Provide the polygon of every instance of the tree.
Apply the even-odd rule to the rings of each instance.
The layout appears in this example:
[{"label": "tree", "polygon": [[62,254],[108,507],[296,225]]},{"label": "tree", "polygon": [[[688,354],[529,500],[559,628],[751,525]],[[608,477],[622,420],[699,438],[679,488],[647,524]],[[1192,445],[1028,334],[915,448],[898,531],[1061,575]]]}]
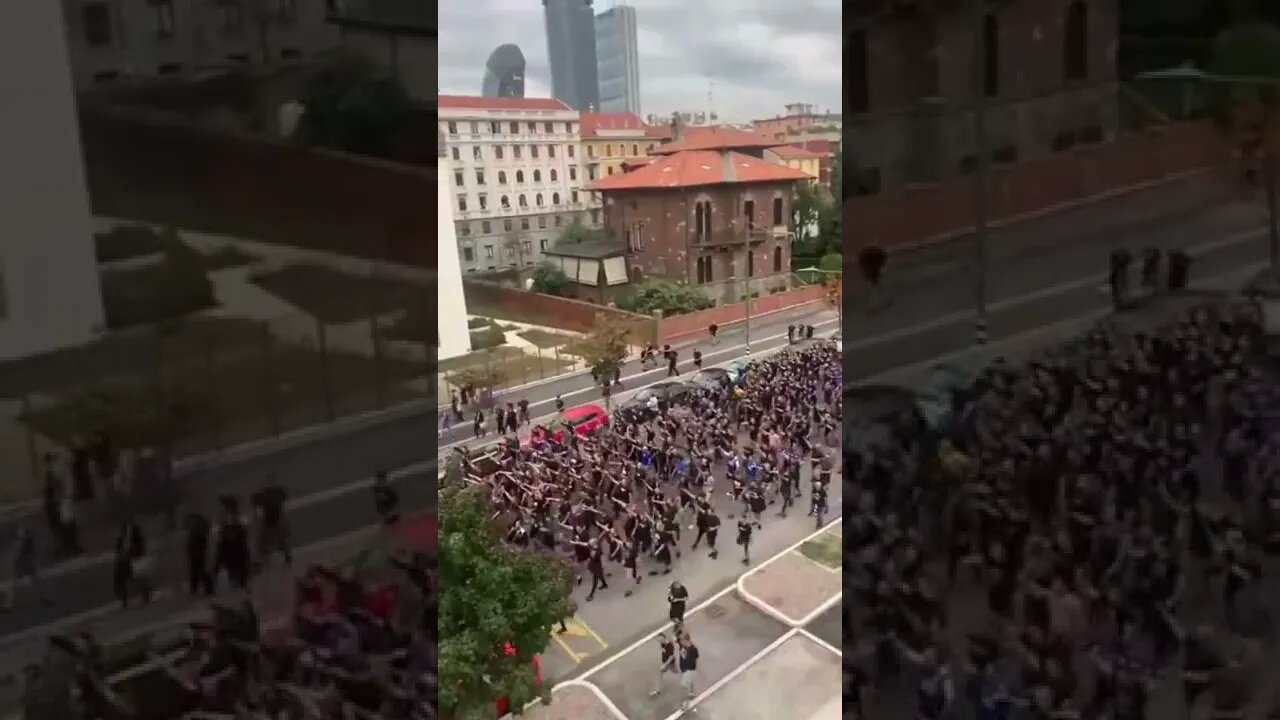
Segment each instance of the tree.
[{"label": "tree", "polygon": [[547,263],[543,263],[534,269],[531,280],[531,288],[534,292],[561,297],[565,296],[570,282],[569,278],[561,269]]},{"label": "tree", "polygon": [[[585,336],[574,342],[571,351],[582,357],[592,371],[592,375],[603,387],[607,388],[617,369],[621,367],[629,353],[629,330],[626,326],[611,322],[603,316],[597,316],[593,330]],[[606,404],[610,397],[606,394]]]},{"label": "tree", "polygon": [[838,149],[834,154],[832,161],[831,173],[830,177],[831,181],[832,197],[840,201],[845,200],[844,191],[845,185],[843,176],[844,166],[842,149]]},{"label": "tree", "polygon": [[525,253],[523,244],[524,240],[518,231],[514,231],[505,235],[501,241],[501,245],[503,249],[507,250],[507,256],[514,258],[515,265],[514,266],[517,273],[522,272],[524,265]]},{"label": "tree", "polygon": [[793,256],[804,257],[819,257],[826,252],[830,240],[822,234],[829,223],[828,217],[834,210],[834,202],[827,194],[826,188],[813,183],[797,183],[793,207],[796,229]]},{"label": "tree", "polygon": [[647,315],[660,311],[669,316],[702,310],[714,306],[713,301],[691,287],[663,281],[653,281],[639,285],[628,294],[620,298],[617,303],[619,308],[632,312]]},{"label": "tree", "polygon": [[586,226],[582,222],[580,216],[574,215],[569,224],[564,229],[554,245],[559,246],[604,240],[604,235],[600,230]]},{"label": "tree", "polygon": [[492,389],[500,384],[505,378],[505,373],[503,367],[499,365],[494,365],[489,362],[490,357],[486,357],[484,364],[474,364],[463,367],[445,376],[446,382],[458,388],[470,386],[477,390],[482,404],[486,404],[492,397]]},{"label": "tree", "polygon": [[495,699],[507,696],[513,708],[522,708],[539,695],[532,659],[548,646],[553,626],[573,613],[570,598],[572,574],[566,562],[555,557],[517,550],[502,543],[500,529],[491,523],[483,489],[447,485],[439,489],[440,516],[438,564],[440,581],[439,618],[438,690],[442,716],[459,720],[493,720]]},{"label": "tree", "polygon": [[304,144],[375,157],[394,159],[411,143],[410,133],[419,131],[415,126],[420,110],[396,78],[381,72],[370,61],[357,56],[344,54],[321,69],[309,80],[302,93],[302,103],[305,110],[294,133],[294,139]]}]

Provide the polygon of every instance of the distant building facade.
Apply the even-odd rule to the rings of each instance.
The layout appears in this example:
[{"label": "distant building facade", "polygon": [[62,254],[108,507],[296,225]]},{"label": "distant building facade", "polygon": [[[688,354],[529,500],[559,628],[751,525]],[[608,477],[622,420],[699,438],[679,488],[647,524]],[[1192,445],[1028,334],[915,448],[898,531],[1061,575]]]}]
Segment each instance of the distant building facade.
[{"label": "distant building facade", "polygon": [[552,82],[552,96],[573,109],[587,111],[599,109],[599,92],[593,0],[543,0],[545,27]]},{"label": "distant building facade", "polygon": [[636,11],[632,6],[618,5],[597,15],[595,21],[597,68],[599,87],[599,111],[607,113],[627,112],[638,115],[640,111],[639,62],[637,36]]},{"label": "distant building facade", "polygon": [[971,0],[938,4],[870,0],[852,5],[845,17],[844,100],[846,155],[859,163],[846,169],[858,194],[942,180],[968,172],[977,160],[973,111],[980,92],[985,98],[991,162],[1006,163],[1068,150],[1078,144],[1099,142],[1113,137],[1119,120],[1116,62],[1119,27],[1119,0],[1031,0],[1013,3],[991,3],[979,30]]},{"label": "distant building facade", "polygon": [[142,79],[173,78],[222,69],[246,67],[264,68],[305,61],[339,44],[339,31],[327,21],[326,4],[318,2],[286,1],[265,3],[254,0],[149,0],[145,2],[123,2],[119,0],[45,0],[62,6],[65,16],[65,41],[76,86],[82,88]]},{"label": "distant building facade", "polygon": [[525,59],[518,46],[511,44],[503,44],[495,49],[488,58],[482,83],[482,95],[486,97],[524,97],[525,70],[526,66]]},{"label": "distant building facade", "polygon": [[439,131],[438,174],[438,232],[437,236],[438,256],[437,272],[438,314],[438,358],[442,360],[463,355],[471,351],[471,343],[465,296],[462,284],[462,275],[450,187],[453,166],[450,160],[444,133]]},{"label": "distant building facade", "polygon": [[[410,96],[419,101],[428,102],[438,94],[437,18],[434,6],[414,0],[333,0],[329,21],[339,32],[339,44],[343,47],[366,56],[398,78]],[[284,5],[294,0],[283,0]],[[309,7],[321,3],[308,3]]]},{"label": "distant building facade", "polygon": [[[0,170],[6,177],[0,197],[0,359],[19,358],[91,342],[105,327],[89,199],[83,163],[62,4],[44,0],[7,0],[0,4],[0,97],[4,98],[5,133],[0,133],[0,154],[5,160]],[[33,68],[39,68],[39,82],[33,82]]]},{"label": "distant building facade", "polygon": [[[662,128],[655,128],[644,123],[633,113],[584,113],[580,116],[583,165],[585,170],[587,183],[625,171],[627,162],[644,158],[664,140],[667,132]],[[601,220],[601,200],[597,193],[587,192],[587,215],[590,225],[597,226]]]},{"label": "distant building facade", "polygon": [[794,103],[785,106],[785,113],[776,117],[753,121],[752,125],[760,133],[771,137],[779,142],[788,143],[795,141],[799,135],[806,133],[831,132],[838,136],[841,132],[842,116],[836,112],[817,112],[813,104]]},{"label": "distant building facade", "polygon": [[552,98],[493,98],[443,95],[438,97],[439,126],[447,144],[452,175],[444,180],[454,218],[462,272],[467,273],[531,267],[541,262],[544,252],[573,220],[586,214],[585,174],[579,148],[579,113]]}]

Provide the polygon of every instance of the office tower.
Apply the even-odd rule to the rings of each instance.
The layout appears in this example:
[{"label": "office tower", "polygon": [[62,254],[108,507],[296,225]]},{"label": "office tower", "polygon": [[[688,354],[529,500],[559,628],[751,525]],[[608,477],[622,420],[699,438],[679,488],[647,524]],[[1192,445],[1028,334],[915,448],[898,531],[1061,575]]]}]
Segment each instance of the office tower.
[{"label": "office tower", "polygon": [[595,25],[600,108],[601,112],[628,112],[640,115],[638,56],[635,8],[625,5],[620,5],[596,15]]},{"label": "office tower", "polygon": [[525,58],[517,45],[511,44],[503,44],[495,49],[488,58],[482,86],[482,95],[486,97],[524,97]]},{"label": "office tower", "polygon": [[597,79],[596,46],[593,0],[543,0],[549,60],[552,77],[552,96],[574,109],[586,111],[599,109],[599,87]]}]

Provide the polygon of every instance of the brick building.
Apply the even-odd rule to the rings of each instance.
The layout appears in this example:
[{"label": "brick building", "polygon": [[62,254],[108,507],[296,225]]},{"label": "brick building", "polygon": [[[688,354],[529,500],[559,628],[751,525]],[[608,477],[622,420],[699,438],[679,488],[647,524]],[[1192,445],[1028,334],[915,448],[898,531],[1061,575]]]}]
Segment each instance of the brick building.
[{"label": "brick building", "polygon": [[[718,149],[682,150],[660,156],[643,166],[599,180],[590,188],[603,196],[605,237],[627,250],[631,280],[663,279],[692,285],[717,302],[736,302],[750,292],[762,295],[788,288],[790,270],[791,209],[795,183],[810,179],[807,173],[765,160],[764,149],[743,146],[740,150]],[[749,142],[737,134],[724,134],[730,142]],[[702,145],[712,142],[709,134],[691,144]]]},{"label": "brick building", "polygon": [[[1120,0],[990,0],[981,19],[973,5],[981,0],[867,0],[850,6],[845,47],[845,133],[851,192],[862,194],[951,178],[972,168],[977,154],[972,111],[978,91],[986,95],[991,161],[1008,164],[1111,139],[1116,132],[1118,108],[1116,61]],[[981,59],[974,44],[980,33],[985,39]]]}]

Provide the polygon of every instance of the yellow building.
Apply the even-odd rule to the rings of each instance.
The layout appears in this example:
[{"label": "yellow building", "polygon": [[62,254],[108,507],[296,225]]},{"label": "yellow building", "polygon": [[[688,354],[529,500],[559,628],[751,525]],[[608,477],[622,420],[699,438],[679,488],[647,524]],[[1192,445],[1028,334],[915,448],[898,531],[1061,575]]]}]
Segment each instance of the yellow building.
[{"label": "yellow building", "polygon": [[[647,125],[637,116],[631,113],[594,113],[584,112],[580,114],[581,150],[582,165],[588,182],[624,171],[623,163],[645,157],[670,134],[666,128]],[[590,193],[588,211],[592,226],[601,223],[600,199],[597,193]]]},{"label": "yellow building", "polygon": [[821,161],[824,156],[820,153],[791,145],[784,145],[765,149],[765,159],[808,174],[816,183],[822,177]]}]

